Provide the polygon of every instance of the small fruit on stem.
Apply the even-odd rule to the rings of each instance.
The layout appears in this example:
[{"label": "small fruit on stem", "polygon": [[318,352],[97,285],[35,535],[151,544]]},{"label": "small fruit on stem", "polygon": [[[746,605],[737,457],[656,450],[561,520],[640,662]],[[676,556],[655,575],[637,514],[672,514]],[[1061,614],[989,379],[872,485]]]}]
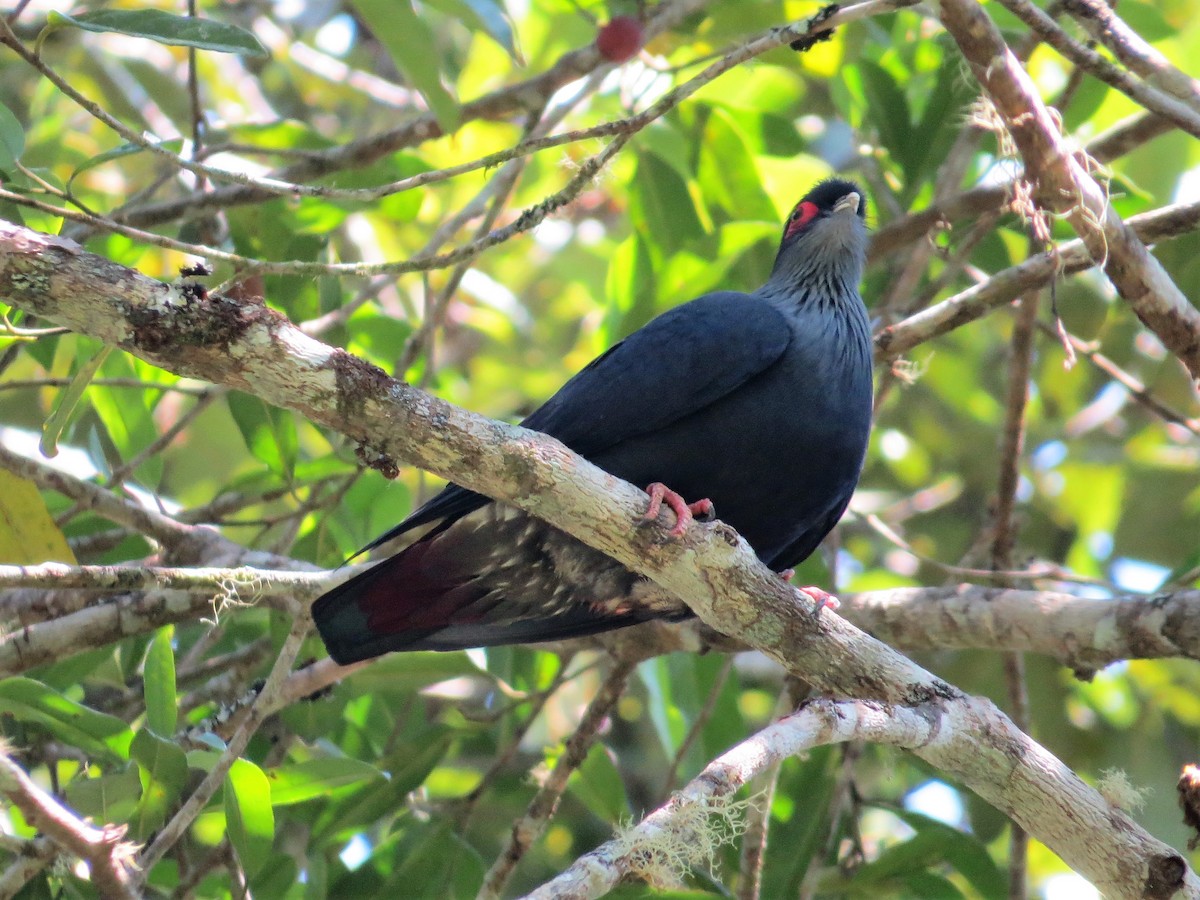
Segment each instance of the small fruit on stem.
[{"label": "small fruit on stem", "polygon": [[617,16],[600,28],[595,42],[597,49],[604,58],[615,63],[621,63],[630,59],[637,55],[643,45],[645,36],[641,22],[631,16]]}]

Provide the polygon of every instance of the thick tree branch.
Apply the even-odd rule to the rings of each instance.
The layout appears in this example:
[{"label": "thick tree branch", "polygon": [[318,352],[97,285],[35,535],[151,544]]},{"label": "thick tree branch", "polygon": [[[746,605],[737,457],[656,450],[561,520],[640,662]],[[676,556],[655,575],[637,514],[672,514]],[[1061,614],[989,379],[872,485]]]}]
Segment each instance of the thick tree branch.
[{"label": "thick tree branch", "polygon": [[[526,900],[583,900],[604,895],[624,877],[667,867],[670,857],[684,856],[702,842],[695,835],[710,814],[727,814],[727,799],[761,772],[787,758],[819,746],[861,739],[904,748],[946,769],[980,771],[991,765],[1000,766],[1009,778],[1008,789],[1024,800],[1015,819],[1042,837],[1051,831],[1043,817],[1058,818],[1059,811],[1046,808],[1046,796],[1030,776],[1053,786],[1053,797],[1082,826],[1093,829],[1094,841],[1083,838],[1076,849],[1096,864],[1079,870],[1105,868],[1116,872],[1116,879],[1097,885],[1107,896],[1129,898],[1200,897],[1200,882],[1186,871],[1182,856],[1152,852],[1149,858],[1132,819],[1109,804],[1045,750],[1021,734],[1019,747],[982,749],[975,738],[990,728],[1009,729],[1008,720],[989,702],[973,697],[937,698],[909,707],[862,701],[815,700],[723,754],[663,806],[646,817],[635,829],[583,856],[559,876],[528,895]],[[1136,859],[1148,865],[1144,873],[1117,863]],[[1029,765],[1013,768],[1010,753],[1020,753]],[[1063,833],[1063,840],[1078,842],[1080,835]]]},{"label": "thick tree branch", "polygon": [[[877,357],[888,358],[899,356],[918,345],[981,317],[991,310],[1011,302],[1029,290],[1044,286],[1061,275],[1077,273],[1093,267],[1098,263],[1090,254],[1083,240],[1077,239],[1062,244],[1053,251],[1032,256],[1020,264],[1001,271],[983,281],[923,310],[892,326],[885,327],[875,336]],[[1200,224],[1200,202],[1169,206],[1131,217],[1126,225],[1137,237],[1150,244],[1195,230]]]},{"label": "thick tree branch", "polygon": [[1190,590],[1152,596],[1132,596],[1095,600],[1062,593],[969,585],[958,585],[941,588],[899,588],[888,591],[876,591],[842,598],[841,612],[855,624],[889,644],[912,650],[989,647],[1040,653],[1057,659],[1085,677],[1113,662],[1126,659],[1165,657],[1200,658],[1200,591]]},{"label": "thick tree branch", "polygon": [[[217,295],[188,300],[171,288],[85,252],[72,243],[11,226],[0,226],[0,241],[9,251],[0,257],[0,296],[38,316],[119,346],[165,369],[250,390],[269,402],[296,410],[387,455],[405,460],[524,509],[613,557],[686,601],[709,626],[747,641],[825,693],[924,709],[930,704],[942,715],[960,715],[951,731],[968,744],[946,745],[939,732],[913,750],[1017,820],[1105,892],[1118,896],[1164,895],[1164,872],[1172,875],[1166,887],[1200,897],[1200,885],[1180,855],[1141,830],[1024,735],[986,700],[972,699],[833,614],[821,612],[759,562],[745,543],[723,523],[693,525],[680,540],[668,539],[666,526],[643,524],[646,494],[602,471],[546,436],[467,413],[399,382],[350,355],[314,341],[266,306],[239,304]],[[1106,810],[1102,817],[1077,815],[1081,808]],[[1079,804],[1061,803],[1064,791]]]},{"label": "thick tree branch", "polygon": [[1046,210],[1063,215],[1082,239],[1092,258],[1102,265],[1114,287],[1142,321],[1184,363],[1194,379],[1200,379],[1200,312],[1180,291],[1130,227],[1111,208],[1107,196],[1069,148],[1033,84],[985,11],[973,0],[941,0],[942,21],[955,40],[976,77],[995,106],[1024,161],[1026,177],[1033,182],[1037,199]]}]

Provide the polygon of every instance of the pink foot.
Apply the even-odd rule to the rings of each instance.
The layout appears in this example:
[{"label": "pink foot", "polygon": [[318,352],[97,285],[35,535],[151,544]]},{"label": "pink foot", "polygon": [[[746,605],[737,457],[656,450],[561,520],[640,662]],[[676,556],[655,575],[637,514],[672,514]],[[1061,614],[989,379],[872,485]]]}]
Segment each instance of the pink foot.
[{"label": "pink foot", "polygon": [[828,609],[835,612],[840,606],[840,602],[837,597],[815,586],[807,586],[796,589],[813,601],[816,606],[815,612],[819,613],[823,609]]},{"label": "pink foot", "polygon": [[643,517],[644,521],[652,521],[656,519],[664,502],[675,513],[676,522],[670,533],[674,537],[681,537],[695,516],[711,517],[714,513],[714,507],[711,501],[706,498],[689,504],[677,493],[661,483],[656,482],[649,485],[645,489],[650,498],[647,510]]},{"label": "pink foot", "polygon": [[779,578],[785,582],[790,582],[795,573],[795,569],[789,568],[776,573]]}]

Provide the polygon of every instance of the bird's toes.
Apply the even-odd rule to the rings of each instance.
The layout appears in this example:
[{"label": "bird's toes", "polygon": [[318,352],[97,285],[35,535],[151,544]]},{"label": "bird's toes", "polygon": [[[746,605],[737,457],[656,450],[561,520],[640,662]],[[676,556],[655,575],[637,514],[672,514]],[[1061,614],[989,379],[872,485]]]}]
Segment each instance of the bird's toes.
[{"label": "bird's toes", "polygon": [[675,513],[676,521],[670,532],[670,536],[678,538],[683,535],[693,519],[700,515],[702,521],[706,521],[715,516],[714,505],[706,498],[688,505],[681,495],[659,482],[648,485],[645,490],[651,499],[642,520],[649,521],[656,520],[661,508],[664,503]]},{"label": "bird's toes", "polygon": [[814,611],[818,613],[825,608],[835,612],[840,606],[840,602],[837,597],[815,586],[804,586],[796,589],[801,593],[808,597],[814,603],[816,607]]},{"label": "bird's toes", "polygon": [[687,505],[694,519],[701,522],[710,522],[716,519],[715,507],[710,499],[705,498]]}]

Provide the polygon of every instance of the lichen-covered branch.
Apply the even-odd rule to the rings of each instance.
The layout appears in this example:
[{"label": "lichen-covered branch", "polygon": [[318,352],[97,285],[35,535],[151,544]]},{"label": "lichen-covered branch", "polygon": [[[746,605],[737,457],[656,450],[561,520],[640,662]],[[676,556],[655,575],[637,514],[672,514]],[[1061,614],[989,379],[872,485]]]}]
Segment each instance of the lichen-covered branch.
[{"label": "lichen-covered branch", "polygon": [[[973,700],[834,614],[822,612],[763,565],[740,537],[721,522],[693,525],[680,539],[670,539],[665,526],[643,523],[646,494],[602,471],[546,436],[474,415],[386,377],[382,371],[308,337],[267,307],[212,295],[199,300],[82,250],[72,243],[8,225],[0,226],[0,291],[13,304],[53,322],[112,343],[170,371],[246,389],[369,445],[377,454],[405,460],[527,511],[606,553],[686,601],[708,626],[746,641],[827,694],[919,708],[934,702],[941,709],[970,711],[953,729],[961,742],[951,753],[937,738],[914,751],[1016,819],[1103,891],[1125,896],[1136,890],[1162,896],[1163,872],[1174,873],[1166,887],[1200,896],[1195,878],[1181,856],[1125,819],[984,701]],[[1105,817],[1078,816],[1074,805],[1059,803],[1066,784],[1088,809],[1106,808]]]},{"label": "lichen-covered branch", "polygon": [[[1047,797],[1030,776],[1053,786],[1053,796],[1080,826],[1094,829],[1094,840],[1083,839],[1076,849],[1093,863],[1079,870],[1106,870],[1109,877],[1095,885],[1108,897],[1200,897],[1200,881],[1187,871],[1182,856],[1145,843],[1130,817],[1110,804],[1032,740],[1021,734],[1018,746],[1006,745],[1007,720],[988,699],[963,697],[935,697],[908,707],[865,701],[814,700],[718,757],[667,803],[644,818],[635,828],[580,858],[557,877],[526,896],[526,900],[586,900],[604,895],[628,875],[643,876],[677,865],[700,863],[694,849],[705,844],[695,836],[713,814],[727,815],[728,799],[758,774],[785,759],[819,746],[859,739],[904,748],[941,767],[979,772],[994,764],[1010,777],[1005,789],[1025,801],[1013,817],[1040,837],[1056,829],[1044,820],[1062,818],[1047,806]],[[1021,753],[1028,765],[1011,767],[1012,755]]]},{"label": "lichen-covered branch", "polygon": [[885,642],[912,651],[937,649],[990,647],[1043,653],[1086,675],[1121,659],[1176,657],[1200,659],[1200,590],[1185,590],[1148,597],[1130,596],[1108,599],[1090,599],[1063,593],[970,585],[957,585],[940,588],[901,588],[869,592],[842,598],[841,614]]},{"label": "lichen-covered branch", "polygon": [[1194,379],[1200,379],[1200,312],[1182,293],[1130,227],[1113,210],[1103,189],[1096,182],[1073,151],[1069,148],[1031,80],[1004,41],[997,27],[975,0],[941,0],[941,18],[1004,123],[1024,162],[1026,179],[1034,186],[1035,195],[1044,210],[1063,215],[1082,239],[1092,259],[1102,265],[1112,284],[1141,320],[1187,368]]}]

